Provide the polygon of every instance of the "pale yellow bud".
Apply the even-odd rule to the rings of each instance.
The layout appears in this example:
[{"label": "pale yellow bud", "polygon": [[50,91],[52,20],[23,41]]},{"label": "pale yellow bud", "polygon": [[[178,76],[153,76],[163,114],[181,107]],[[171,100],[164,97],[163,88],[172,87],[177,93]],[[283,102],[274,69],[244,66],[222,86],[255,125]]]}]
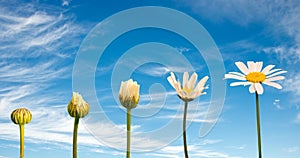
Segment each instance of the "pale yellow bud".
[{"label": "pale yellow bud", "polygon": [[30,122],[32,118],[32,114],[31,113],[28,109],[24,108],[19,108],[15,110],[11,113],[11,118],[12,122],[14,122],[16,124],[22,125],[26,124]]},{"label": "pale yellow bud", "polygon": [[119,93],[119,98],[121,105],[128,109],[132,109],[136,107],[137,106],[139,101],[140,95],[139,96],[140,85],[137,84],[137,82],[130,79],[130,80],[123,82],[122,80]]},{"label": "pale yellow bud", "polygon": [[78,93],[77,92],[73,92],[72,98],[69,104],[68,105],[68,112],[71,117],[80,118],[82,118],[86,116],[89,112],[90,107],[88,103],[83,100],[82,96]]}]

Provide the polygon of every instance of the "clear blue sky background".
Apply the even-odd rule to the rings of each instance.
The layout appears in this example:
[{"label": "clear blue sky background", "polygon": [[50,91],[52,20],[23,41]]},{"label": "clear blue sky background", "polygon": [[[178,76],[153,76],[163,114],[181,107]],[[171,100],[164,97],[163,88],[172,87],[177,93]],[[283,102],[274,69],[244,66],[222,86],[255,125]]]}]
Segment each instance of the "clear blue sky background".
[{"label": "clear blue sky background", "polygon": [[[238,70],[233,63],[237,61],[263,61],[264,65],[275,64],[277,68],[287,69],[286,79],[280,83],[284,88],[280,90],[265,86],[265,92],[260,97],[263,146],[263,153],[266,158],[300,158],[300,72],[299,68],[300,64],[300,1],[275,1],[269,0],[241,1],[178,0],[162,1],[127,1],[115,0],[109,1],[87,0],[37,0],[29,1],[13,0],[9,1],[0,0],[0,158],[14,158],[19,156],[19,128],[10,121],[10,113],[15,109],[22,106],[29,108],[33,114],[32,122],[25,126],[25,157],[36,158],[63,158],[72,156],[72,141],[73,119],[68,114],[66,110],[67,105],[71,98],[73,65],[80,45],[86,36],[99,22],[112,15],[126,9],[143,6],[162,6],[178,10],[194,18],[208,31],[218,47],[224,61],[226,72]],[[226,95],[223,110],[215,127],[204,137],[199,137],[199,130],[205,122],[204,117],[210,101],[211,89],[206,90],[208,94],[200,97],[200,110],[196,111],[192,107],[198,102],[191,102],[190,113],[194,118],[188,129],[188,139],[190,157],[228,158],[252,158],[257,156],[255,110],[255,96],[248,91],[248,87],[228,87],[231,81],[227,81]],[[144,28],[129,32],[116,39],[105,51],[98,64],[95,74],[95,84],[97,96],[105,114],[118,128],[125,128],[125,112],[112,95],[111,88],[111,73],[118,59],[129,49],[139,44],[151,42],[164,43],[174,48],[190,62],[200,77],[210,74],[203,58],[193,45],[178,35],[161,29],[153,28]],[[141,98],[140,105],[135,109],[137,114],[145,109],[159,109],[153,115],[145,117],[133,117],[133,132],[144,133],[162,128],[171,120],[179,120],[182,113],[182,104],[166,80],[171,69],[159,63],[147,63],[134,70],[131,77],[138,81],[141,85]],[[102,142],[97,140],[81,122],[79,129],[78,148],[79,157],[87,157],[94,158],[99,157],[116,158],[125,156],[124,151],[108,147]],[[146,157],[157,158],[162,157],[179,158],[184,156],[181,135],[164,147],[151,152],[133,153],[131,157]],[[167,95],[165,104],[160,108],[155,101],[161,100],[163,95],[157,92],[150,99],[149,88],[156,83],[162,84]],[[103,136],[125,144],[125,135],[114,135],[114,129],[99,120],[102,125]],[[143,148],[151,148],[162,145],[159,140],[147,140],[141,139],[133,145]],[[172,69],[180,79],[185,67],[176,67]],[[123,65],[135,64],[132,60]],[[208,85],[212,84],[209,79]]]}]

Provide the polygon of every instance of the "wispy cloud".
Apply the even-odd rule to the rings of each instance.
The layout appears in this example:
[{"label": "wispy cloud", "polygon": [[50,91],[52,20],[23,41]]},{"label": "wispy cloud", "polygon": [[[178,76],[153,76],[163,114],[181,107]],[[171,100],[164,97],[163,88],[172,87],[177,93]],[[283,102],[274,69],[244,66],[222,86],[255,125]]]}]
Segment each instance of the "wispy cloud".
[{"label": "wispy cloud", "polygon": [[296,116],[295,121],[296,123],[300,123],[300,114],[299,112]]},{"label": "wispy cloud", "polygon": [[294,146],[292,147],[285,148],[283,149],[285,152],[292,153],[299,151],[299,147],[298,146]]},{"label": "wispy cloud", "polygon": [[[258,0],[251,1],[247,1],[239,0],[234,2],[220,1],[213,2],[207,1],[197,1],[194,0],[190,1],[181,2],[194,9],[193,10],[197,13],[203,17],[215,22],[230,21],[233,23],[242,25],[243,26],[247,26],[253,24],[261,24],[265,26],[265,29],[259,35],[260,38],[272,38],[272,40],[277,41],[278,45],[274,46],[264,46],[260,44],[253,43],[249,45],[251,42],[246,42],[249,47],[250,45],[250,50],[254,48],[257,51],[263,51],[267,52],[276,53],[280,56],[281,59],[285,59],[292,63],[296,62],[300,55],[300,30],[299,32],[300,21],[298,20],[300,17],[300,3],[296,1],[288,1],[280,0],[275,2],[270,0],[256,1]],[[288,43],[287,40],[282,41],[282,37],[289,37]],[[207,13],[206,10],[211,10]]]},{"label": "wispy cloud", "polygon": [[[48,12],[40,11],[34,8],[28,9],[26,3],[22,8],[20,8],[21,12],[14,12],[13,9],[5,8],[1,8],[0,15],[1,25],[0,30],[2,33],[0,40],[1,45],[0,47],[1,53],[0,57],[3,58],[29,57],[33,58],[41,56],[55,56],[63,58],[68,57],[70,52],[65,52],[69,49],[71,49],[79,44],[78,38],[84,31],[84,29],[73,23],[72,17],[63,14],[63,10],[58,10],[55,12]],[[68,41],[68,45],[64,45],[67,43],[63,41]]]},{"label": "wispy cloud", "polygon": [[[208,109],[210,104],[210,102],[193,102],[195,103],[190,103],[188,109],[187,121],[188,121],[196,123],[202,123],[204,122],[209,123],[217,121],[214,119],[221,120],[219,118],[211,119],[212,120],[206,119],[205,119],[208,116],[212,116],[214,115],[214,111],[213,111],[210,113],[208,113]],[[172,114],[161,116],[158,118],[167,119],[178,119],[182,120],[183,112],[183,106],[178,105],[177,107],[171,106],[167,106],[166,108],[180,111],[176,114]]]},{"label": "wispy cloud", "polygon": [[69,6],[72,0],[62,0],[62,6]]},{"label": "wispy cloud", "polygon": [[[72,67],[71,62],[74,57],[76,48],[79,46],[81,37],[87,30],[81,25],[76,24],[73,15],[67,14],[62,8],[55,6],[38,4],[38,2],[29,3],[17,1],[0,1],[0,30],[1,34],[0,39],[0,83],[0,112],[1,129],[8,129],[0,131],[0,140],[5,140],[11,143],[18,140],[18,127],[10,121],[10,113],[15,109],[22,106],[29,108],[33,115],[32,122],[26,126],[26,138],[29,143],[39,144],[40,143],[52,144],[51,147],[60,146],[67,146],[63,144],[70,144],[73,120],[67,115],[66,106],[69,100],[65,99],[71,97],[71,85],[67,85],[64,81],[70,79]],[[81,125],[80,129],[83,134],[78,138],[82,140],[82,144],[100,144],[90,136]]]},{"label": "wispy cloud", "polygon": [[238,150],[244,150],[246,147],[245,143],[244,145],[238,146],[228,146],[227,148]]},{"label": "wispy cloud", "polygon": [[285,89],[283,90],[292,92],[298,96],[300,95],[300,87],[299,89],[300,81],[300,76],[299,74],[291,73],[290,76],[292,76],[288,78],[283,82]]},{"label": "wispy cloud", "polygon": [[280,104],[280,100],[279,99],[275,99],[273,103],[273,105],[277,108],[275,109],[282,110],[283,108]]},{"label": "wispy cloud", "polygon": [[[299,75],[299,70],[297,67],[300,62],[300,33],[299,29],[300,23],[299,19],[300,17],[300,3],[297,1],[289,1],[279,0],[275,2],[270,0],[262,0],[246,1],[240,0],[232,2],[224,1],[217,1],[213,2],[205,0],[201,1],[192,0],[190,1],[184,1],[178,0],[178,2],[183,4],[187,7],[190,7],[197,14],[203,18],[213,22],[220,23],[230,22],[239,25],[243,28],[251,27],[253,24],[263,26],[261,30],[246,39],[242,39],[228,43],[220,47],[226,59],[231,60],[232,53],[233,55],[239,54],[242,59],[242,54],[257,53],[265,53],[270,55],[273,60],[275,58],[278,63],[283,63],[284,69],[288,69],[289,72],[288,79],[284,81],[284,90],[291,92],[296,96],[300,96],[300,88]],[[263,40],[272,41],[273,45],[268,42],[262,42]]]},{"label": "wispy cloud", "polygon": [[[190,145],[189,148],[189,155],[192,157],[197,157],[216,158],[238,158],[238,156],[234,156],[229,154],[224,153],[208,149],[206,149],[207,143],[202,143],[198,145]],[[183,150],[182,152],[183,146],[177,145],[171,145],[166,147],[165,147],[160,150],[156,152],[147,154],[148,155],[150,155],[160,157],[179,158],[181,158],[183,155]],[[212,142],[209,144],[216,144],[222,141],[218,140],[203,140],[206,142]]]}]

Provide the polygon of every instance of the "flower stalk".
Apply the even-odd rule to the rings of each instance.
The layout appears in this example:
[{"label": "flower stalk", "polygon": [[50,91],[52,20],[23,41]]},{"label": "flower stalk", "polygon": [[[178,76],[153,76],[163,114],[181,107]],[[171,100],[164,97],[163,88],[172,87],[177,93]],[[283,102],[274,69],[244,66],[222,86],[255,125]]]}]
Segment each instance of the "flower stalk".
[{"label": "flower stalk", "polygon": [[126,158],[130,158],[130,150],[131,136],[131,109],[128,108],[127,111],[127,147]]},{"label": "flower stalk", "polygon": [[75,118],[74,123],[73,138],[73,158],[77,158],[77,137],[78,133],[77,135],[78,132],[79,118]]},{"label": "flower stalk", "polygon": [[24,158],[24,125],[19,124],[21,125],[19,125],[20,133],[20,158]]},{"label": "flower stalk", "polygon": [[89,112],[90,107],[88,103],[84,100],[80,94],[76,92],[73,92],[71,101],[69,103],[67,108],[70,116],[75,118],[74,122],[73,137],[73,158],[77,158],[77,139],[78,131],[79,119],[85,117]]},{"label": "flower stalk", "polygon": [[188,101],[184,101],[184,109],[183,124],[183,138],[184,148],[185,158],[188,158],[188,152],[187,145],[186,130],[186,121],[187,113]]},{"label": "flower stalk", "polygon": [[258,145],[258,152],[259,158],[262,158],[262,151],[261,147],[262,149],[261,142],[261,138],[260,123],[260,114],[259,101],[259,97],[257,92],[255,93],[256,99],[256,113],[257,129]]}]

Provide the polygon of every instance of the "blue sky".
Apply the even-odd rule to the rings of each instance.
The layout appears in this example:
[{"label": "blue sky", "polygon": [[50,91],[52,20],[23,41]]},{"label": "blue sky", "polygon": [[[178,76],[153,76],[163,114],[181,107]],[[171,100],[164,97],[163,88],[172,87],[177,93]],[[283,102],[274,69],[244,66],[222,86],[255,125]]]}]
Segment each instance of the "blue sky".
[{"label": "blue sky", "polygon": [[[263,149],[264,156],[275,158],[300,158],[300,139],[298,135],[300,131],[300,61],[300,3],[296,1],[274,1],[269,0],[253,1],[199,1],[195,0],[145,1],[130,1],[64,0],[8,1],[0,0],[0,148],[0,158],[10,158],[17,157],[19,152],[19,128],[10,121],[10,114],[14,109],[23,106],[31,110],[33,117],[32,121],[25,126],[25,157],[37,158],[42,157],[72,157],[72,143],[73,119],[68,114],[66,108],[73,90],[78,90],[92,106],[89,116],[80,121],[78,144],[78,157],[99,157],[116,158],[126,156],[121,148],[125,146],[125,112],[118,101],[116,93],[121,80],[126,80],[130,77],[141,84],[141,97],[139,106],[133,111],[133,148],[140,151],[132,153],[132,157],[147,157],[156,158],[163,157],[178,158],[183,157],[181,130],[182,103],[166,79],[170,71],[174,71],[177,77],[181,78],[183,71],[196,72],[201,77],[214,75],[202,53],[188,40],[176,33],[164,29],[147,27],[131,30],[119,36],[108,45],[97,62],[95,67],[79,72],[79,77],[86,72],[93,72],[93,82],[76,82],[76,62],[85,56],[84,51],[93,48],[87,48],[81,45],[94,35],[101,37],[113,29],[100,29],[106,26],[103,20],[109,21],[111,16],[127,9],[145,6],[159,6],[174,9],[191,17],[203,26],[211,36],[219,50],[224,64],[225,72],[238,71],[233,62],[240,61],[263,61],[265,66],[271,64],[288,71],[286,79],[280,82],[284,89],[280,90],[265,86],[265,93],[260,96]],[[190,103],[188,117],[189,127],[187,131],[190,157],[221,158],[252,158],[257,156],[255,113],[255,96],[248,91],[248,87],[229,87],[229,82],[216,77],[214,81],[208,80],[209,89],[206,90],[207,94]],[[213,86],[216,82],[226,84],[226,94],[222,112],[214,127],[202,138],[199,133],[203,125],[216,121],[205,119],[206,115],[215,117],[216,111],[207,112],[210,106],[216,100],[211,100]],[[175,17],[170,25],[180,27],[187,31],[195,29]],[[95,92],[87,93],[79,88],[90,84],[95,87]],[[145,137],[151,133],[163,129],[169,129],[161,136]],[[160,16],[151,16],[144,21],[158,21]],[[120,19],[125,24],[133,23],[135,19]],[[101,40],[95,42],[95,47],[101,44]],[[149,59],[161,60],[156,64]],[[94,94],[98,100],[90,99]],[[81,67],[90,66],[88,62]],[[98,34],[90,33],[98,30]],[[122,28],[119,24],[116,28]]]}]

